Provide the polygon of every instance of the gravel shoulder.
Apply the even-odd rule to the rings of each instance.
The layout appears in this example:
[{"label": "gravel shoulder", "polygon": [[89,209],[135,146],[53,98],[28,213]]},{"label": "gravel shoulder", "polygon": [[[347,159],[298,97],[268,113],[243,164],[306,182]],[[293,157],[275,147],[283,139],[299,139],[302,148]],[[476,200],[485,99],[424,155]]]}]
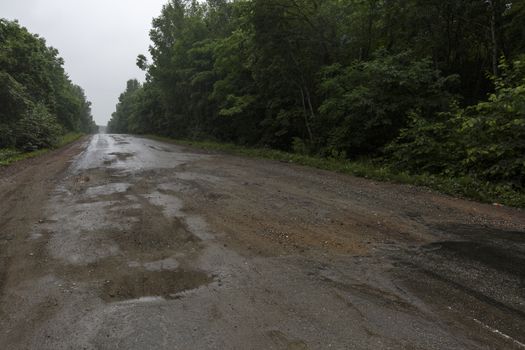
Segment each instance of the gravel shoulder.
[{"label": "gravel shoulder", "polygon": [[0,345],[5,349],[221,349],[467,349],[492,348],[525,349],[525,214],[522,210],[476,203],[441,195],[419,187],[376,182],[285,163],[220,154],[124,135],[96,135],[49,154],[0,169]]}]

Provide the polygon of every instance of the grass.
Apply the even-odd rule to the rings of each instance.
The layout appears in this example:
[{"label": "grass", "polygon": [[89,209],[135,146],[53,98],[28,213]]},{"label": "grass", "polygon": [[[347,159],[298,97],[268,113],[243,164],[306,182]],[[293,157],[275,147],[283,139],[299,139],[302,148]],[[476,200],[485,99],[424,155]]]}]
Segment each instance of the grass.
[{"label": "grass", "polygon": [[435,190],[442,193],[486,203],[496,203],[516,207],[525,207],[525,193],[515,190],[511,186],[480,181],[470,177],[447,177],[429,174],[410,174],[406,172],[396,172],[386,165],[376,161],[368,160],[351,161],[347,160],[303,155],[264,148],[249,148],[233,144],[208,141],[195,141],[175,139],[153,135],[147,135],[146,137],[157,140],[181,145],[185,145],[211,151],[219,151],[231,154],[282,161],[345,174],[381,181],[422,186]]},{"label": "grass", "polygon": [[77,140],[85,134],[79,133],[68,133],[62,136],[61,136],[56,145],[52,148],[41,149],[36,151],[26,152],[11,148],[7,149],[0,149],[0,166],[6,166],[14,163],[21,160],[37,157],[49,152],[54,149],[60,148]]}]

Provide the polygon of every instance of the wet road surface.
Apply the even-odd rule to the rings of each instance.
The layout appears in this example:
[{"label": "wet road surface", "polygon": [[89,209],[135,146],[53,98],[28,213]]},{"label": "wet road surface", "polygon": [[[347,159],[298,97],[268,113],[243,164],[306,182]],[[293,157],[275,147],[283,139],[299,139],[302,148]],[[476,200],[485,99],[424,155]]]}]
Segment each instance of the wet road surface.
[{"label": "wet road surface", "polygon": [[480,204],[442,196],[420,188],[380,183],[277,162],[217,154],[126,135],[96,135],[67,152],[2,175],[0,212],[1,302],[0,341],[1,349],[525,349],[525,214],[520,210]]}]

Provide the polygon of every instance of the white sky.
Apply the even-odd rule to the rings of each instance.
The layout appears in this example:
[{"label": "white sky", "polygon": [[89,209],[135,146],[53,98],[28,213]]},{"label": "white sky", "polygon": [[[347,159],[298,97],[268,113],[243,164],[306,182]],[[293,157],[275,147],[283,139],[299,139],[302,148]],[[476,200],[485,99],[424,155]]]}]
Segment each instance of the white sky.
[{"label": "white sky", "polygon": [[149,34],[152,18],[159,16],[162,6],[169,0],[0,0],[0,18],[16,19],[31,32],[46,38],[48,46],[56,47],[65,61],[65,69],[73,82],[83,88],[92,104],[94,118],[99,125],[106,125],[114,109],[120,94],[125,88],[127,79],[135,78],[144,80],[144,74],[135,65],[137,54],[147,54],[149,43]]}]

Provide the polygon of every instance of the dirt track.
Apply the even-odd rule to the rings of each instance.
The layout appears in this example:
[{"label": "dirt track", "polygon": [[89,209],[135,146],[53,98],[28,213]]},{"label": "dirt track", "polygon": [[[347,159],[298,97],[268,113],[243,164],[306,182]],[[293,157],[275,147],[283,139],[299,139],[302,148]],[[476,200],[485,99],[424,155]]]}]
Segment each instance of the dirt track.
[{"label": "dirt track", "polygon": [[98,135],[45,156],[0,169],[0,349],[525,349],[525,213],[520,210],[479,204],[432,193],[425,189],[375,182],[277,162],[214,154],[135,137],[119,135]]}]

